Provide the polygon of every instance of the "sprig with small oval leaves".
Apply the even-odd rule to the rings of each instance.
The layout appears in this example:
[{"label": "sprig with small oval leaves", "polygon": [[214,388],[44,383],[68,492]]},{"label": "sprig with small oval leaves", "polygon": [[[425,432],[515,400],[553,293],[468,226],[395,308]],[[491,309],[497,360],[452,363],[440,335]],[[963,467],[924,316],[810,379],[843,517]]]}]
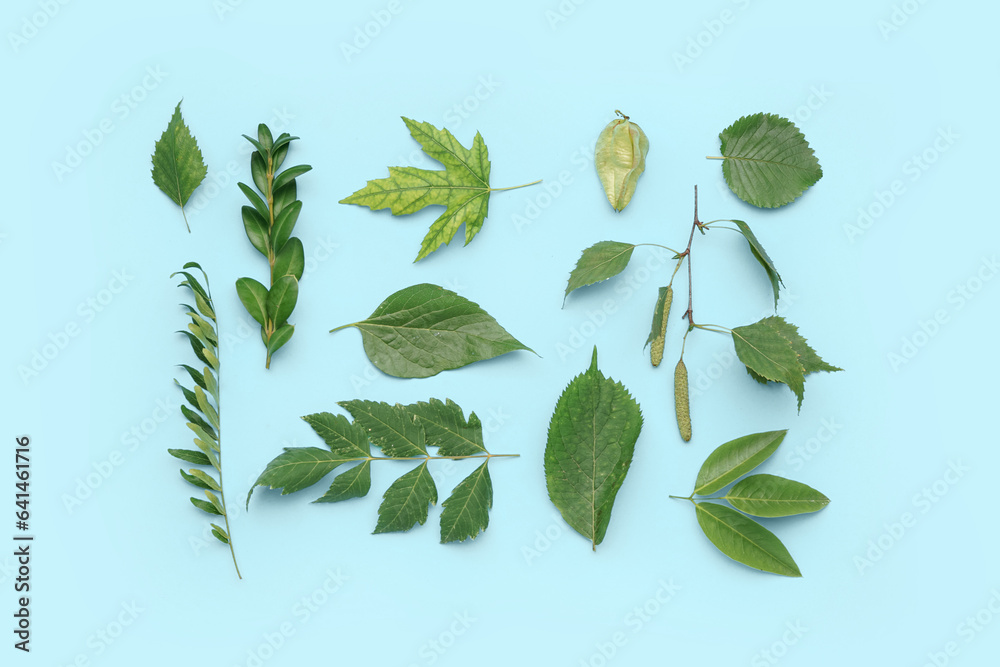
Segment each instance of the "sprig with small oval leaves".
[{"label": "sprig with small oval leaves", "polygon": [[258,281],[247,277],[237,279],[236,284],[238,296],[250,315],[261,325],[261,333],[267,352],[265,367],[269,368],[272,355],[290,340],[294,332],[294,326],[287,323],[297,301],[299,281],[303,275],[305,258],[301,240],[290,236],[303,206],[297,199],[296,178],[312,169],[309,165],[294,166],[278,173],[286,157],[291,142],[299,138],[283,133],[275,140],[265,123],[258,126],[258,139],[243,135],[256,149],[251,156],[251,169],[253,181],[260,194],[242,182],[238,184],[252,205],[242,207],[242,217],[246,233],[251,243],[269,262],[270,276],[270,289]]},{"label": "sprig with small oval leaves", "polygon": [[[201,467],[179,470],[184,480],[203,490],[206,499],[190,498],[191,503],[201,511],[224,518],[225,528],[212,522],[212,534],[221,542],[229,546],[238,578],[242,579],[233,547],[223,487],[220,420],[219,357],[217,322],[207,276],[201,266],[193,261],[183,265],[183,270],[170,276],[182,275],[185,279],[178,286],[189,288],[196,305],[182,304],[187,310],[186,314],[191,320],[186,331],[181,331],[188,339],[197,358],[205,365],[201,372],[186,364],[181,365],[194,383],[193,390],[176,381],[189,405],[181,405],[181,411],[195,436],[194,440],[197,450],[181,449],[168,449],[168,453],[181,460]],[[200,270],[205,282],[204,287],[187,269]],[[212,468],[217,473],[217,477],[212,475]]]}]

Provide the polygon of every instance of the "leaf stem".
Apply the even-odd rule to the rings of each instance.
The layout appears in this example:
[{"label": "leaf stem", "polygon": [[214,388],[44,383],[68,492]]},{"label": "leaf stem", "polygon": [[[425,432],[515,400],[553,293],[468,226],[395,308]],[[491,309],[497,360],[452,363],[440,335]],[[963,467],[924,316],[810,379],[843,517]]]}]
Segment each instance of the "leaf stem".
[{"label": "leaf stem", "polygon": [[467,455],[445,456],[434,455],[409,457],[398,457],[370,456],[366,458],[360,458],[356,460],[370,461],[383,460],[406,461],[445,460],[457,460],[476,459],[483,458],[487,459],[496,458],[515,458],[521,456],[518,454],[493,454],[487,453],[485,454]]},{"label": "leaf stem", "polygon": [[727,159],[723,156],[706,156],[706,159],[711,159],[722,160]]},{"label": "leaf stem", "polygon": [[530,183],[514,186],[502,188],[490,188],[489,191],[492,192],[506,191],[516,189],[527,187],[541,183],[543,179],[539,179],[535,181]]},{"label": "leaf stem", "polygon": [[329,333],[333,333],[337,331],[352,327],[357,326],[358,323],[350,323],[352,324],[348,324],[342,325],[330,330]]},{"label": "leaf stem", "polygon": [[690,497],[685,497],[670,495],[669,498],[674,499],[682,500],[686,500],[691,501],[693,505],[695,501],[693,499],[693,493]]},{"label": "leaf stem", "polygon": [[181,206],[182,216],[184,220],[188,232],[191,233],[191,231],[183,206]]},{"label": "leaf stem", "polygon": [[719,325],[709,324],[701,325],[695,324],[694,327],[708,331],[725,334],[732,334],[732,330],[726,327]]},{"label": "leaf stem", "polygon": [[682,253],[674,249],[664,245],[653,243],[641,243],[639,244],[635,244],[635,247],[646,246],[656,247],[664,249],[674,253],[676,255],[681,255]]}]

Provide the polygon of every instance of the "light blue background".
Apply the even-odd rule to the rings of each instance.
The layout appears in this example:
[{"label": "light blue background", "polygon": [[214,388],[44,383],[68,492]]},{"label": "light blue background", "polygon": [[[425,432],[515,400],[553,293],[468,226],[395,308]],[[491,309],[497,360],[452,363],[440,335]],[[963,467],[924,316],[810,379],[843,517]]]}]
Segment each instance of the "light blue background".
[{"label": "light blue background", "polygon": [[[0,225],[0,259],[6,278],[3,440],[27,433],[33,442],[33,652],[28,657],[4,645],[4,664],[199,665],[309,664],[448,665],[599,665],[618,632],[627,640],[606,664],[863,665],[992,664],[1000,644],[996,560],[996,312],[1000,281],[977,282],[1000,246],[988,152],[996,119],[996,4],[900,1],[899,29],[883,34],[878,22],[892,20],[894,2],[848,2],[572,3],[540,3],[399,2],[400,12],[350,59],[341,48],[391,3],[247,2],[50,2],[50,19],[33,18],[45,2],[12,0],[3,11],[7,197]],[[280,447],[319,443],[300,417],[354,397],[402,403],[447,396],[487,420],[490,451],[522,454],[492,465],[496,499],[489,530],[472,544],[440,546],[435,507],[427,524],[404,534],[371,536],[380,494],[405,467],[376,466],[370,497],[336,506],[309,505],[322,488],[287,497],[262,492],[231,524],[245,581],[236,581],[227,552],[214,543],[196,550],[206,519],[188,504],[189,490],[164,450],[190,441],[179,413],[157,423],[158,404],[177,401],[174,365],[189,359],[173,272],[192,259],[208,269],[221,322],[227,490],[234,506]],[[656,292],[670,269],[647,270],[648,247],[618,281],[578,292],[561,308],[565,279],[583,248],[605,239],[684,246],[694,184],[700,185],[702,219],[741,217],[757,232],[788,286],[780,309],[842,373],[810,376],[801,414],[785,387],[761,388],[736,367],[726,338],[701,331],[688,341],[695,440],[681,443],[672,412],[671,362],[653,370],[642,349]],[[542,455],[550,412],[567,381],[586,367],[595,344],[603,371],[629,386],[644,410],[645,425],[607,537],[596,553],[559,519],[545,492]],[[788,427],[786,443],[760,471],[788,475],[824,491],[833,503],[818,515],[770,522],[806,575],[797,581],[758,573],[727,560],[701,535],[691,508],[666,496],[688,494],[701,461],[717,444],[746,433]],[[237,181],[250,179],[244,134],[262,121],[300,136],[288,159],[314,165],[299,183],[304,210],[296,230],[312,260],[293,319],[298,333],[265,373],[264,351],[231,287],[238,276],[262,277],[264,267],[241,230]],[[456,243],[413,265],[420,240],[438,210],[401,218],[336,203],[391,165],[429,166],[398,116],[447,125],[466,145],[479,129],[489,146],[494,186],[571,179],[553,199],[542,186],[493,195],[486,227],[468,248]],[[355,330],[328,335],[329,328],[365,317],[387,294],[418,281],[443,284],[478,302],[541,357],[519,353],[421,381],[390,379],[369,366]],[[772,212],[749,208],[723,187],[717,133],[743,114],[762,110],[794,117],[823,162],[824,178],[793,205]],[[696,319],[736,327],[768,313],[769,285],[738,237],[723,231],[695,239]],[[190,236],[176,207],[149,181],[149,154],[180,98],[218,188],[205,183],[189,204]],[[631,115],[651,138],[647,170],[624,214],[611,211],[586,156],[616,107]],[[17,369],[72,323],[80,329],[36,377],[22,378]],[[108,118],[112,128],[72,172],[59,178],[52,167]],[[868,229],[852,236],[850,226],[898,179],[905,189]],[[66,499],[117,451],[121,462],[81,504],[67,508]],[[92,321],[78,305],[101,294],[117,270],[131,278]],[[0,558],[0,607],[9,624],[14,602],[9,557]],[[903,365],[890,362],[914,336],[921,347]],[[442,498],[466,471],[458,465],[438,483]],[[46,24],[21,43],[10,43],[28,20]],[[880,540],[890,548],[869,567],[859,563]],[[4,472],[0,506],[13,504],[13,479]],[[678,588],[668,603],[655,601],[664,581]],[[152,433],[132,448],[125,434],[144,427]],[[331,573],[347,578],[333,595],[323,591]],[[914,173],[912,158],[927,151],[934,163]],[[933,142],[949,130],[958,137],[941,153]],[[681,327],[672,327],[667,359],[675,358]],[[933,336],[921,336],[921,323],[941,315]],[[902,535],[891,533],[906,512],[914,519]],[[978,632],[959,625],[983,610]],[[960,284],[979,289],[968,301],[957,297]],[[695,59],[679,66],[673,56],[690,48]],[[918,499],[937,482],[936,503]],[[968,470],[946,481],[953,462]]]}]

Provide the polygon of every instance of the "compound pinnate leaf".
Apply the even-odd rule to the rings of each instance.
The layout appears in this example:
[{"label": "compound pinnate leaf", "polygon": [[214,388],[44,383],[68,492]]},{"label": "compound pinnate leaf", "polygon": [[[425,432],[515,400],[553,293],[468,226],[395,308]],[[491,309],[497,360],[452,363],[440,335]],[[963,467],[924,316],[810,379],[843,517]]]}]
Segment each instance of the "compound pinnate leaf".
[{"label": "compound pinnate leaf", "polygon": [[427,444],[439,447],[438,456],[467,456],[487,452],[483,440],[482,425],[475,413],[471,413],[469,419],[465,419],[462,409],[449,399],[445,402],[433,398],[428,402],[420,402],[405,406],[405,410],[416,418],[426,434]]},{"label": "compound pinnate leaf", "polygon": [[370,461],[366,460],[359,465],[354,466],[336,476],[327,492],[313,502],[318,503],[331,503],[365,496],[370,491],[371,481]]},{"label": "compound pinnate leaf", "polygon": [[775,309],[779,298],[779,288],[783,283],[770,258],[754,234],[746,223],[740,220],[732,220],[747,241],[753,255],[764,269],[771,284],[774,298]]},{"label": "compound pinnate leaf", "polygon": [[758,474],[744,478],[732,487],[724,497],[733,507],[747,514],[762,517],[781,517],[814,512],[821,510],[830,502],[826,496],[805,484],[777,476],[766,474]]},{"label": "compound pinnate leaf", "polygon": [[353,400],[337,403],[355,418],[355,424],[365,432],[370,440],[388,456],[395,458],[406,457],[419,457],[427,455],[426,443],[424,430],[402,406],[364,400]]},{"label": "compound pinnate leaf", "polygon": [[726,506],[710,502],[696,503],[696,512],[699,525],[706,536],[723,554],[740,563],[759,570],[790,577],[801,577],[801,573],[797,565],[785,547],[775,535],[755,521]]},{"label": "compound pinnate leaf", "polygon": [[152,178],[157,187],[180,207],[187,227],[190,231],[183,209],[193,192],[201,183],[207,174],[207,169],[197,143],[184,122],[180,110],[179,101],[166,129],[156,143],[152,157]]},{"label": "compound pinnate leaf", "polygon": [[582,287],[606,280],[622,272],[627,266],[631,258],[635,245],[612,241],[601,241],[584,250],[570,276],[565,292],[564,297],[573,291]]},{"label": "compound pinnate leaf", "polygon": [[437,503],[437,491],[426,461],[416,468],[397,479],[386,491],[378,511],[378,520],[374,533],[405,531],[417,524],[423,525],[427,520],[429,505]]},{"label": "compound pinnate leaf", "polygon": [[415,378],[425,377],[518,350],[532,351],[513,337],[477,304],[439,286],[425,283],[407,287],[391,295],[365,320],[335,328],[331,332],[353,326],[360,330],[366,354],[376,367],[391,376]]},{"label": "compound pinnate leaf", "polygon": [[549,496],[569,525],[591,541],[594,549],[602,542],[609,524],[614,500],[627,474],[642,425],[642,415],[638,404],[621,384],[603,375],[597,366],[597,350],[595,346],[590,368],[572,380],[559,399],[550,422],[544,460]]},{"label": "compound pinnate leaf", "polygon": [[489,513],[493,500],[493,490],[487,462],[484,462],[472,473],[456,486],[451,495],[442,504],[443,509],[440,522],[441,532],[441,543],[460,542],[466,539],[474,539],[489,526]]},{"label": "compound pinnate leaf", "polygon": [[694,494],[708,495],[716,492],[753,470],[771,456],[785,437],[787,430],[779,430],[748,435],[737,438],[721,445],[708,456],[699,471],[695,484]]},{"label": "compound pinnate leaf", "polygon": [[720,133],[724,177],[731,190],[743,200],[757,207],[774,208],[791,202],[822,177],[822,170],[812,148],[798,129],[790,120],[773,114],[758,113],[740,119]]},{"label": "compound pinnate leaf", "polygon": [[416,261],[424,258],[441,246],[450,243],[461,226],[465,224],[465,244],[469,243],[481,229],[487,216],[490,192],[495,191],[489,186],[490,164],[486,146],[481,135],[477,132],[471,149],[467,149],[446,129],[438,129],[426,122],[418,122],[402,117],[412,136],[420,144],[427,155],[445,166],[444,172],[410,167],[389,167],[389,178],[368,181],[366,186],[339,202],[343,204],[357,204],[375,210],[388,208],[394,216],[411,214],[430,205],[446,206],[446,210],[432,224],[422,243]]}]

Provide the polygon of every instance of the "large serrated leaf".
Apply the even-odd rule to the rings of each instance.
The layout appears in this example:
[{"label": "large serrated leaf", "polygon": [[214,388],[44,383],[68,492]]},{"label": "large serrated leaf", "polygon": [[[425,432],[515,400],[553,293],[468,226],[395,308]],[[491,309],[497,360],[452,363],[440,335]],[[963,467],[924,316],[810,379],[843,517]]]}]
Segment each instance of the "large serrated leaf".
[{"label": "large serrated leaf", "polygon": [[484,462],[472,473],[456,486],[451,495],[442,504],[443,509],[441,517],[441,543],[458,542],[475,538],[489,526],[489,511],[492,507],[493,497],[492,483],[488,469],[488,462]]},{"label": "large serrated leaf", "polygon": [[796,126],[788,119],[772,114],[758,113],[740,119],[720,133],[724,177],[731,190],[743,200],[755,206],[769,208],[781,206],[791,202],[822,177],[822,170],[812,149]]},{"label": "large serrated leaf", "polygon": [[365,496],[369,492],[371,485],[370,461],[366,460],[359,465],[354,466],[336,476],[327,492],[315,501],[315,503],[331,503]]},{"label": "large serrated leaf", "polygon": [[361,332],[365,352],[374,365],[385,373],[398,377],[425,377],[518,350],[532,350],[513,337],[477,304],[439,286],[425,283],[405,288],[389,296],[367,319],[336,328],[331,332],[354,326]]},{"label": "large serrated leaf", "polygon": [[622,272],[628,265],[636,245],[612,241],[601,241],[584,250],[570,275],[565,292],[564,298],[576,289],[609,279]]},{"label": "large serrated leaf", "polygon": [[301,417],[325,442],[332,452],[342,456],[365,457],[370,456],[370,449],[368,437],[366,431],[359,425],[351,422],[344,416],[324,412]]},{"label": "large serrated leaf", "polygon": [[405,406],[405,410],[416,418],[423,427],[429,445],[439,447],[438,456],[466,456],[487,453],[483,442],[482,423],[473,411],[467,421],[461,408],[448,398],[446,403],[434,398],[427,402],[420,402]]},{"label": "large serrated leaf", "polygon": [[183,121],[180,110],[181,103],[179,101],[166,129],[156,143],[152,157],[152,178],[157,187],[181,207],[186,225],[190,231],[183,209],[193,192],[201,183],[207,174],[207,169],[200,150],[196,141]]},{"label": "large serrated leaf", "polygon": [[824,508],[830,501],[825,495],[806,485],[796,481],[768,474],[757,474],[745,478],[733,486],[724,498],[737,509],[747,514],[762,517],[780,517],[815,512]]},{"label": "large serrated leaf", "polygon": [[806,374],[817,372],[835,372],[844,370],[822,360],[812,347],[808,345],[807,341],[799,332],[797,327],[779,316],[771,316],[760,320],[759,324],[766,325],[790,342]]},{"label": "large serrated leaf", "polygon": [[804,369],[791,343],[772,328],[760,322],[732,329],[735,350],[740,361],[759,376],[768,380],[786,384],[796,396],[800,408],[804,395]]},{"label": "large serrated leaf", "polygon": [[421,425],[401,405],[390,405],[386,403],[363,400],[353,400],[337,403],[351,414],[357,426],[361,428],[368,438],[388,456],[395,458],[406,457],[419,457],[427,455],[425,433]]},{"label": "large serrated leaf", "polygon": [[695,483],[694,494],[705,496],[720,490],[754,469],[772,455],[787,434],[786,430],[759,433],[743,436],[722,444],[708,456],[700,469]]},{"label": "large serrated leaf", "polygon": [[416,468],[397,479],[386,491],[378,511],[378,520],[374,533],[405,531],[417,524],[424,524],[427,518],[429,505],[437,503],[437,491],[426,461]]},{"label": "large serrated leaf", "polygon": [[801,577],[801,573],[797,565],[785,547],[775,535],[755,521],[726,506],[710,502],[696,503],[696,512],[699,525],[708,539],[724,554],[736,561],[755,569],[790,577]]},{"label": "large serrated leaf", "polygon": [[544,459],[549,496],[569,525],[591,541],[594,549],[602,542],[609,524],[614,500],[627,474],[642,425],[642,415],[638,404],[621,384],[603,375],[597,366],[597,350],[595,346],[590,368],[572,380],[559,398],[550,423]]}]

